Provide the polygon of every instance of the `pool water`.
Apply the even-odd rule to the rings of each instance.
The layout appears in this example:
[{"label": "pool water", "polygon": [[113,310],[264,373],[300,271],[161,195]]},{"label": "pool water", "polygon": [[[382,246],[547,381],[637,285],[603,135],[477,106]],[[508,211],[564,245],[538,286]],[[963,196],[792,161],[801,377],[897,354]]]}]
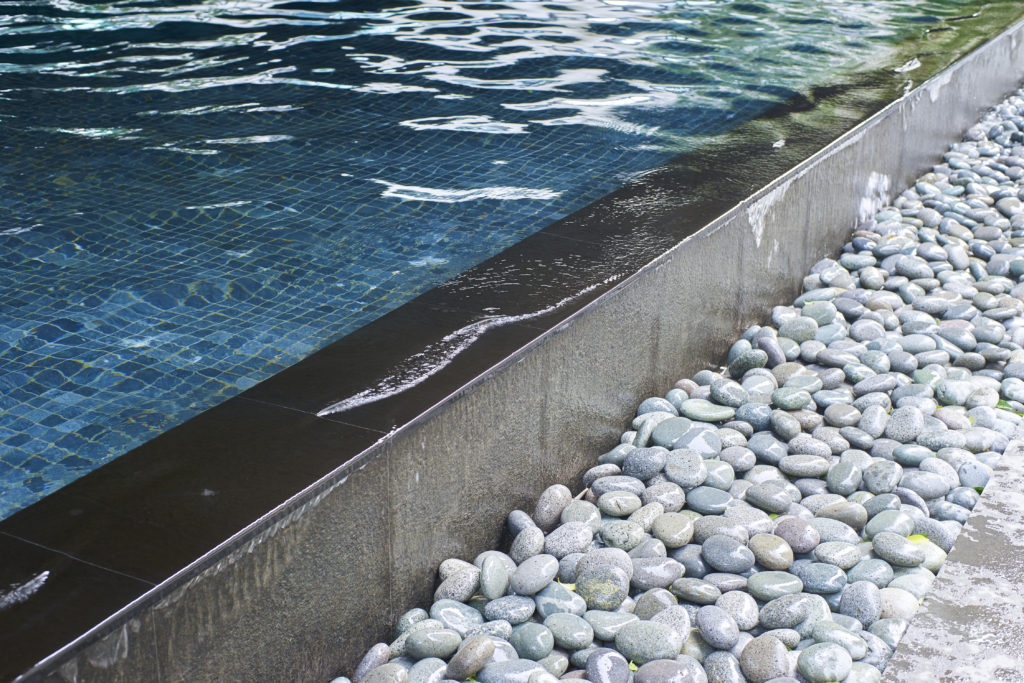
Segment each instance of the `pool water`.
[{"label": "pool water", "polygon": [[[663,2],[363,2],[225,0],[192,3],[135,0],[100,4],[52,0],[0,4],[0,518],[269,376],[660,164],[845,73],[891,65],[906,44],[954,29],[989,3],[936,0],[718,2],[714,0]],[[893,76],[913,73],[910,61]]]}]

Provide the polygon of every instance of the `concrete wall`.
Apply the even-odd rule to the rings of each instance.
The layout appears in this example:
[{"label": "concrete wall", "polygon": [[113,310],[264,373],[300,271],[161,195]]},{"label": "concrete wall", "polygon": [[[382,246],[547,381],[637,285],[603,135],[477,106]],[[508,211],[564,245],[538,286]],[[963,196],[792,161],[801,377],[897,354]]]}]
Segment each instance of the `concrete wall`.
[{"label": "concrete wall", "polygon": [[73,646],[43,662],[28,678],[128,681],[326,680],[338,673],[349,674],[368,645],[391,636],[391,624],[406,608],[429,603],[437,564],[447,557],[470,558],[499,541],[504,516],[515,507],[531,510],[537,495],[551,483],[572,483],[615,441],[643,397],[664,393],[676,379],[721,360],[729,343],[745,325],[765,320],[772,305],[791,301],[807,268],[822,257],[838,253],[866,199],[885,187],[901,188],[930,164],[984,109],[1016,87],[1024,69],[1020,24],[892,105],[693,236],[460,391],[447,402],[398,431],[103,624],[107,637],[89,647]]}]

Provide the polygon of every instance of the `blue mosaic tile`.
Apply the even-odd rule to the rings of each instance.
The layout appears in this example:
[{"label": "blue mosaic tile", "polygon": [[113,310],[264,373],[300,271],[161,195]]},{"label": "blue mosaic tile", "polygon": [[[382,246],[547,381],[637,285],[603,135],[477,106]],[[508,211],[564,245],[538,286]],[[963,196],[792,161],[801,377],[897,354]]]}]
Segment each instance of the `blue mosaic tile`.
[{"label": "blue mosaic tile", "polygon": [[485,6],[440,0],[418,3],[307,3],[173,2],[66,3],[14,1],[0,18],[0,518],[278,371],[669,159],[850,68],[872,67],[891,47],[986,3],[947,0],[828,3],[800,0],[761,3],[577,3],[571,7],[526,1]]}]

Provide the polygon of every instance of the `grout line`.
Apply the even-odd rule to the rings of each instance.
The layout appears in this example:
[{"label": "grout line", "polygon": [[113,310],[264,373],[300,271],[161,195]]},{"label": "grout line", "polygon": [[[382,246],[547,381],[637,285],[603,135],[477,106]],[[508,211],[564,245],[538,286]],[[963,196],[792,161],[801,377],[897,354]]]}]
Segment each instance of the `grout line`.
[{"label": "grout line", "polygon": [[8,532],[0,531],[0,535],[9,537],[68,558],[86,565],[141,582],[151,588],[156,586],[157,584],[151,581],[102,565],[90,561],[63,551]]}]

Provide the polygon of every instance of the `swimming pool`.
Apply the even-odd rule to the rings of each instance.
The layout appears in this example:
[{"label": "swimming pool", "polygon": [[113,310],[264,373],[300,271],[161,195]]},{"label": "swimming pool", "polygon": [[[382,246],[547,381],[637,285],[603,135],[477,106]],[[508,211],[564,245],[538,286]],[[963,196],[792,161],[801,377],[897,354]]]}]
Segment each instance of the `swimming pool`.
[{"label": "swimming pool", "polygon": [[[616,3],[377,3],[354,10],[334,2],[128,2],[95,5],[57,2],[7,3],[0,21],[0,183],[0,518],[224,399],[228,398],[683,151],[714,143],[714,136],[828,82],[837,73],[890,64],[910,40],[926,45],[987,3],[928,2]],[[914,62],[897,61],[897,77],[913,80]]]}]

